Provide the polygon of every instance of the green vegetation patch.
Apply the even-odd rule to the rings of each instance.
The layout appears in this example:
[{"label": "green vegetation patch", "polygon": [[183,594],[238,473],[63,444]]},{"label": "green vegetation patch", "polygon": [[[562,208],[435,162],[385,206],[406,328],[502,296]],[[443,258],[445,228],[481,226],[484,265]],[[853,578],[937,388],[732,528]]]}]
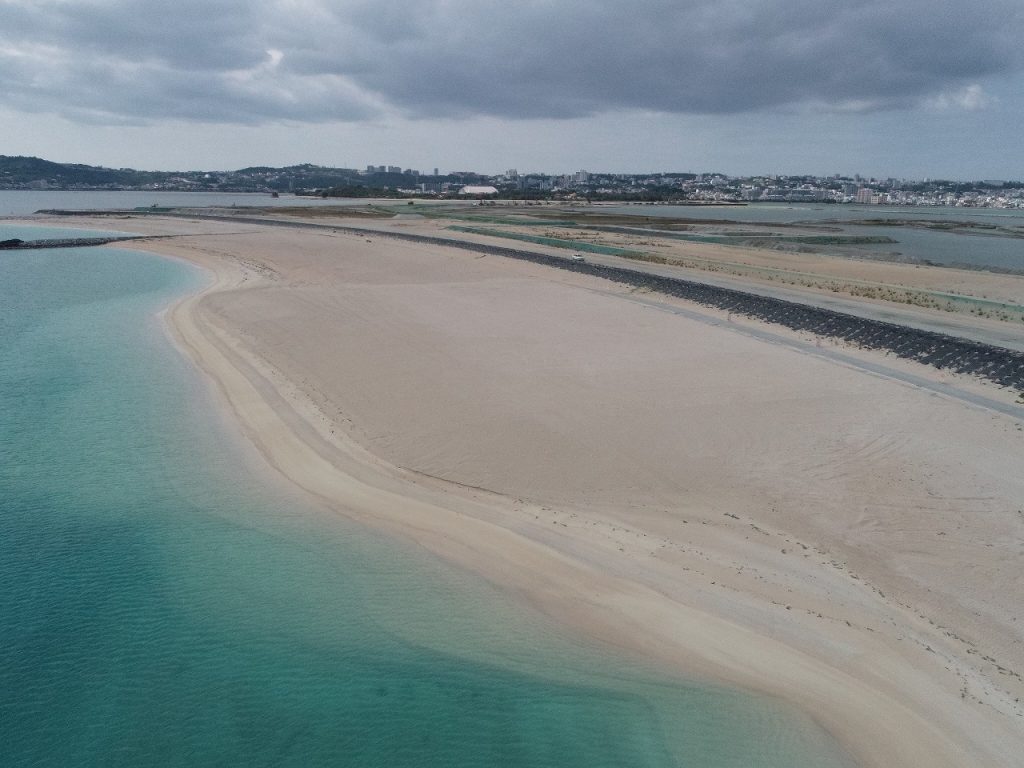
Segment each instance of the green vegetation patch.
[{"label": "green vegetation patch", "polygon": [[507,232],[488,228],[470,227],[451,225],[446,229],[475,234],[516,240],[554,247],[607,255],[622,256],[629,258],[638,258],[644,256],[642,253],[612,246],[601,245],[579,241]]}]

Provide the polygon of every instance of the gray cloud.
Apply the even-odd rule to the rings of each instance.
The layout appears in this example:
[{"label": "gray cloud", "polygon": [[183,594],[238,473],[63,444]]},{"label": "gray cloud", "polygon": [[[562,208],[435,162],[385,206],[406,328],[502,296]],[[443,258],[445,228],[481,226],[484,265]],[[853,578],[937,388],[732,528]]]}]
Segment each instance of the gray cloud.
[{"label": "gray cloud", "polygon": [[976,0],[969,4],[939,0],[652,0],[645,2],[594,0],[584,4],[543,0],[348,0],[151,1],[143,0],[0,0],[0,94],[7,106],[97,122],[135,122],[171,118],[209,122],[360,120],[391,112],[412,116],[578,117],[621,109],[697,114],[727,114],[777,107],[865,111],[926,104],[970,108],[987,103],[978,81],[1018,71],[1024,64],[1018,41],[1024,37],[1024,6],[1017,0]]}]

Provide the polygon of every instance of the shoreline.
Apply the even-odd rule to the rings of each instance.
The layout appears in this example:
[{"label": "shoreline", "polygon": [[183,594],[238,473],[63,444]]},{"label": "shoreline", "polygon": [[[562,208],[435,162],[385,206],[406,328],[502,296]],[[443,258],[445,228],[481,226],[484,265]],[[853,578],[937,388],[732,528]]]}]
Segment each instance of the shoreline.
[{"label": "shoreline", "polygon": [[[697,677],[781,698],[812,717],[856,756],[859,765],[1010,765],[998,756],[1012,754],[1012,739],[991,721],[992,729],[979,727],[984,719],[961,725],[946,682],[934,680],[935,668],[897,652],[887,639],[873,637],[874,631],[827,628],[828,646],[794,645],[791,637],[747,614],[755,598],[719,605],[716,597],[691,597],[688,584],[666,580],[671,569],[617,561],[615,551],[636,537],[621,536],[610,545],[573,528],[568,534],[532,521],[576,512],[473,487],[396,465],[370,451],[338,427],[302,386],[259,354],[258,338],[244,339],[209,307],[209,297],[275,282],[256,262],[246,264],[165,241],[131,244],[135,248],[184,259],[214,273],[214,282],[170,308],[166,317],[178,343],[218,389],[247,436],[278,472],[334,509],[365,524],[414,541],[440,557],[480,575],[560,622],[621,651],[664,664],[682,677]],[[830,589],[850,589],[847,576],[818,575]],[[989,740],[1002,741],[983,759],[974,751]],[[853,645],[859,658],[845,658],[840,648]],[[740,544],[721,533],[723,550]],[[616,521],[593,512],[594,525]],[[884,613],[877,605],[863,605],[863,611]],[[852,600],[867,604],[857,589]],[[925,638],[928,629],[914,627]]]},{"label": "shoreline", "polygon": [[[171,306],[164,316],[177,348],[214,384],[229,412],[265,461],[293,486],[319,500],[333,511],[386,534],[409,540],[447,562],[471,572],[545,616],[587,636],[607,652],[609,648],[642,661],[651,661],[613,621],[599,627],[585,614],[597,607],[597,600],[581,612],[573,603],[591,601],[593,588],[607,589],[607,610],[623,600],[658,603],[660,595],[646,590],[625,591],[603,582],[593,570],[563,561],[563,554],[540,543],[510,534],[508,530],[441,506],[416,504],[414,509],[387,516],[379,513],[390,502],[403,507],[414,500],[342,475],[338,464],[370,465],[371,472],[383,469],[376,458],[354,445],[330,444],[297,410],[317,409],[288,396],[269,381],[275,374],[258,370],[259,361],[246,358],[221,334],[196,322],[195,305],[207,294],[238,285],[230,275],[195,261],[189,262],[215,274],[213,282]],[[693,682],[734,687],[760,696],[780,697],[834,738],[838,736],[814,714],[774,689],[752,685],[744,676],[710,671],[724,662],[720,659],[680,666],[676,660],[670,663],[679,683]],[[688,616],[682,620],[705,623],[696,645],[712,647],[721,637],[739,629],[717,622],[713,616]],[[476,535],[489,540],[485,552],[466,550],[464,543],[450,539],[452,528],[477,526]],[[541,590],[510,575],[526,562],[533,562],[552,581]],[[424,510],[435,520],[429,527],[416,520]],[[555,586],[573,587],[560,597],[550,594]],[[804,660],[790,660],[794,671],[803,666]],[[578,588],[581,575],[590,582],[585,589]],[[625,625],[632,626],[637,619],[625,614]],[[363,508],[372,503],[376,511],[368,514]],[[565,572],[552,574],[553,566]],[[840,739],[845,750],[851,745]]]}]

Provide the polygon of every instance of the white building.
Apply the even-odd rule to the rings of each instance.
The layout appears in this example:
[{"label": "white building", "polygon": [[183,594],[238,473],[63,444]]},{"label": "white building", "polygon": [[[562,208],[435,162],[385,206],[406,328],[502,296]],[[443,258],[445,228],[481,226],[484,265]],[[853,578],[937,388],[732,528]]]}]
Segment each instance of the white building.
[{"label": "white building", "polygon": [[498,189],[493,186],[486,186],[466,185],[461,188],[458,194],[463,195],[494,195],[498,193]]}]

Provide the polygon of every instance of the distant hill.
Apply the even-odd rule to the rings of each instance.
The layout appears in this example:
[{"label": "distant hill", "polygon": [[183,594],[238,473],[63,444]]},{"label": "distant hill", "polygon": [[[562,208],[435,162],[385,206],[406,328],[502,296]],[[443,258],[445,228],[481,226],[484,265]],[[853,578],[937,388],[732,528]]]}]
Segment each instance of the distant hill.
[{"label": "distant hill", "polygon": [[144,187],[165,182],[175,174],[164,172],[137,171],[130,169],[116,169],[78,164],[56,163],[35,157],[13,156],[0,156],[0,189],[42,188],[63,189],[103,189]]},{"label": "distant hill", "polygon": [[0,155],[0,189],[43,189],[76,190],[128,189],[151,190],[249,192],[282,191],[313,191],[337,189],[372,190],[414,187],[420,180],[418,176],[402,173],[367,173],[345,168],[334,168],[305,164],[280,168],[257,166],[230,171],[142,171],[126,168],[116,169],[78,164],[57,163],[34,157]]}]

